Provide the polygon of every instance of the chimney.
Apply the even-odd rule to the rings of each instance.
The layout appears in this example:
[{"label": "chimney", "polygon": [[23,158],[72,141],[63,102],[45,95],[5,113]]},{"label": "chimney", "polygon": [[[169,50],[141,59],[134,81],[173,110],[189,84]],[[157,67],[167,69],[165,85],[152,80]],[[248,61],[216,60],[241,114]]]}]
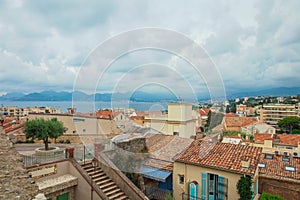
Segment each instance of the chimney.
[{"label": "chimney", "polygon": [[260,122],[264,122],[263,111],[262,107],[260,110]]},{"label": "chimney", "polygon": [[246,160],[248,161],[244,160],[240,161],[242,162],[242,168],[247,169],[249,169],[250,163],[250,159]]},{"label": "chimney", "polygon": [[273,141],[271,140],[264,140],[264,147],[272,148],[273,146]]}]

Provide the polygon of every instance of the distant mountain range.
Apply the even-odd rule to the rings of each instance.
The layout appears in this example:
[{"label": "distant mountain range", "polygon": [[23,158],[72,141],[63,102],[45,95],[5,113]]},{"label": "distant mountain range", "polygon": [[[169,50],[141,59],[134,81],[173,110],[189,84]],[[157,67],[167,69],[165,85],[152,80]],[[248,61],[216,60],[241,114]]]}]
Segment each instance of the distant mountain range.
[{"label": "distant mountain range", "polygon": [[[8,93],[4,95],[0,96],[0,101],[72,101],[73,95],[77,101],[89,101],[93,100],[98,101],[105,101],[107,102],[112,100],[116,101],[121,100],[128,100],[128,97],[131,101],[142,102],[156,102],[160,101],[177,102],[177,96],[170,94],[157,93],[153,94],[154,93],[141,92],[139,91],[132,94],[128,93],[105,93],[87,94],[82,92],[76,91],[74,93],[70,92],[42,91],[44,92],[36,92],[27,94],[19,93]],[[249,91],[241,92],[237,93],[227,94],[227,99],[230,99],[238,97],[242,97],[249,96],[247,97],[256,96],[287,96],[300,94],[300,87],[279,87],[275,88],[253,91]],[[202,96],[197,98],[202,101],[210,99]]]},{"label": "distant mountain range", "polygon": [[273,88],[260,90],[250,91],[244,91],[227,95],[228,100],[229,99],[237,97],[243,97],[248,96],[246,97],[264,96],[289,96],[296,95],[300,94],[300,87],[276,87],[278,88]]},{"label": "distant mountain range", "polygon": [[91,100],[108,102],[113,100],[115,101],[122,100],[126,100],[130,99],[130,101],[145,102],[169,101],[177,101],[176,95],[164,94],[153,94],[142,92],[136,92],[132,94],[128,93],[105,93],[87,94],[82,92],[76,91],[74,93],[70,92],[42,91],[44,92],[36,92],[27,94],[19,93],[8,93],[4,95],[0,96],[0,101],[72,101],[73,97],[77,101],[93,101]]}]

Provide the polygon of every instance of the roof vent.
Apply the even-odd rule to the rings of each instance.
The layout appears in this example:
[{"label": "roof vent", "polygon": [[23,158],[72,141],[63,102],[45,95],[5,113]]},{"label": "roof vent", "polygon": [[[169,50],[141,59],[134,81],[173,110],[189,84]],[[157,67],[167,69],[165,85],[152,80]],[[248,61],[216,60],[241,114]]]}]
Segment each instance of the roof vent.
[{"label": "roof vent", "polygon": [[300,158],[300,152],[293,152],[293,157],[295,157]]},{"label": "roof vent", "polygon": [[289,152],[284,152],[284,156],[287,157],[289,157]]},{"label": "roof vent", "polygon": [[248,169],[250,165],[250,160],[245,161],[245,160],[240,161],[242,162],[242,168]]}]

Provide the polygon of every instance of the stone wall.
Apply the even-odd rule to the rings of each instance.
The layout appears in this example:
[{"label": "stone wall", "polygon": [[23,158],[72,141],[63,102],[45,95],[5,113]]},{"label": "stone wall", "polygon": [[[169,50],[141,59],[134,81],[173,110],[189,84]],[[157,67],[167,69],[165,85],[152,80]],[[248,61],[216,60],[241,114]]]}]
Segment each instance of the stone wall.
[{"label": "stone wall", "polygon": [[146,138],[135,138],[128,141],[122,142],[117,143],[116,145],[121,148],[127,151],[133,152],[135,153],[139,153],[143,152],[143,153],[147,151],[146,144]]},{"label": "stone wall", "polygon": [[0,174],[0,199],[18,199],[23,200],[33,199],[38,193],[38,187],[35,182],[34,178],[29,178],[29,175],[24,167],[22,162],[22,158],[16,150],[8,139],[3,130],[0,126],[0,169],[1,173]]}]

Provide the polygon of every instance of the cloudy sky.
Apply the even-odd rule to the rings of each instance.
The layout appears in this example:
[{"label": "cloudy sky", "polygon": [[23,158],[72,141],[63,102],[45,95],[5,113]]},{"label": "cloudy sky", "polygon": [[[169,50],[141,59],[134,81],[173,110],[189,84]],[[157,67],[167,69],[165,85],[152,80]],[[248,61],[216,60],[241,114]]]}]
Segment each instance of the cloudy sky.
[{"label": "cloudy sky", "polygon": [[[272,0],[241,1],[235,0],[191,0],[187,1],[171,0],[143,0],[123,0],[119,1],[107,0],[92,0],[88,1],[78,0],[54,0],[50,1],[16,0],[2,0],[0,6],[0,94],[13,91],[27,92],[47,90],[71,91],[82,73],[82,67],[90,60],[93,53],[107,39],[128,31],[145,27],[152,27],[170,30],[177,32],[196,42],[207,54],[214,66],[224,85],[227,92],[232,92],[248,89],[252,90],[285,86],[289,87],[300,86],[300,12],[300,0]],[[96,59],[94,63],[96,67],[97,73],[102,73],[103,77],[97,77],[97,92],[104,92],[114,91],[125,92],[133,89],[144,88],[151,83],[158,83],[148,87],[148,91],[160,87],[169,89],[175,85],[183,91],[186,85],[194,91],[203,91],[208,87],[205,73],[198,76],[191,76],[193,72],[192,67],[188,63],[176,56],[164,51],[141,49],[140,51],[130,52],[115,60],[107,70],[98,64]],[[168,42],[177,45],[180,41],[170,37]],[[118,49],[120,44],[113,48]]]}]

